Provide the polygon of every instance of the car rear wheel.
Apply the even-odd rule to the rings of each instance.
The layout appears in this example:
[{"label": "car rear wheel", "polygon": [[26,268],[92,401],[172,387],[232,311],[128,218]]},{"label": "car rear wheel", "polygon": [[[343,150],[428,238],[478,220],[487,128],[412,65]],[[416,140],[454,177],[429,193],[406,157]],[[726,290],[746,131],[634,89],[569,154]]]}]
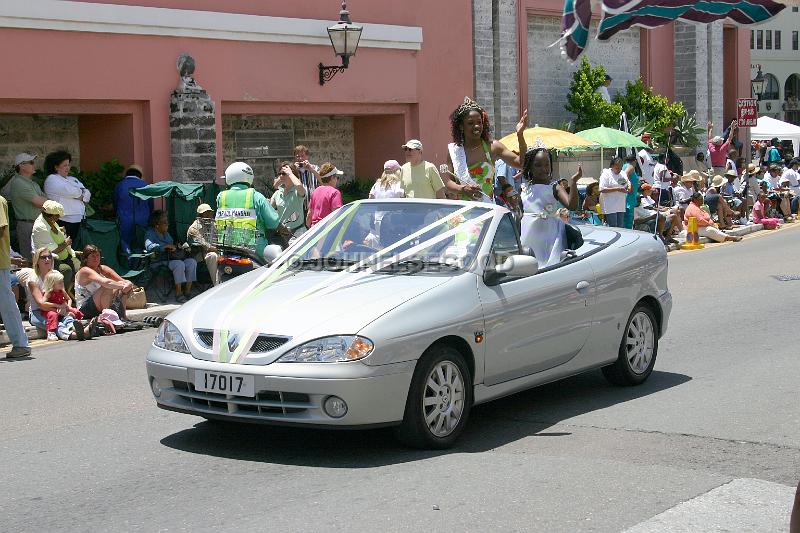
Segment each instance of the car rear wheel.
[{"label": "car rear wheel", "polygon": [[464,429],[472,403],[473,393],[470,375],[463,357],[457,350],[445,345],[439,345],[431,348],[423,355],[416,367],[408,395],[403,422],[395,431],[401,441],[410,446],[420,448],[444,449],[452,445]]},{"label": "car rear wheel", "polygon": [[633,310],[628,320],[620,345],[617,362],[602,369],[603,373],[607,380],[616,385],[638,385],[644,382],[652,372],[656,360],[658,347],[658,327],[653,311],[645,305],[638,305]]}]

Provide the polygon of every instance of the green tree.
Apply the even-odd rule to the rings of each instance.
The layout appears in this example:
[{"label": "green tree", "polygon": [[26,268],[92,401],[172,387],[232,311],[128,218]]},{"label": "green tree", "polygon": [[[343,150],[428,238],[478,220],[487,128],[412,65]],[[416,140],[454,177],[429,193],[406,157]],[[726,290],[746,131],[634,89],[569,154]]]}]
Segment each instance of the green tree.
[{"label": "green tree", "polygon": [[642,117],[649,128],[654,130],[650,133],[658,137],[666,137],[669,131],[686,113],[683,104],[679,102],[671,103],[666,97],[654,93],[652,88],[646,86],[643,80],[639,78],[634,82],[626,81],[625,92],[617,94],[614,99],[615,103],[619,104],[628,117]]},{"label": "green tree", "polygon": [[605,81],[606,70],[601,66],[592,67],[587,59],[583,57],[579,69],[574,73],[565,107],[567,111],[575,115],[575,130],[579,131],[604,125],[611,127],[617,127],[622,111],[622,107],[618,102],[611,103],[605,102],[597,90]]}]

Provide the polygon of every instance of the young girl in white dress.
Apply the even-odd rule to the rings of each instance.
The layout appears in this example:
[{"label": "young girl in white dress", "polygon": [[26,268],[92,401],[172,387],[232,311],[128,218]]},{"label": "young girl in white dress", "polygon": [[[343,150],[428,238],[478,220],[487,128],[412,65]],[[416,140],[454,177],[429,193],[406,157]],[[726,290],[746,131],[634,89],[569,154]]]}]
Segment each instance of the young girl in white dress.
[{"label": "young girl in white dress", "polygon": [[545,148],[540,146],[529,149],[525,154],[523,170],[524,180],[520,196],[524,212],[521,223],[521,237],[522,245],[531,247],[541,269],[562,261],[562,253],[567,249],[565,224],[557,214],[559,202],[573,211],[577,209],[579,199],[577,182],[583,174],[580,165],[576,173],[572,178],[568,193],[562,185],[555,183],[552,177],[552,154]]}]

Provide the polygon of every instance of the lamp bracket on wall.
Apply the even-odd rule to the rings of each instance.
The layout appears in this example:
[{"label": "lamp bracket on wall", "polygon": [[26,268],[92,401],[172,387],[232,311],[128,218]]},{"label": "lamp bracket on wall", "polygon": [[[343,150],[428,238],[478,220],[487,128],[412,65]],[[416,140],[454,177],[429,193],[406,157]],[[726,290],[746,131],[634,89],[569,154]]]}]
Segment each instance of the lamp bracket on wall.
[{"label": "lamp bracket on wall", "polygon": [[320,62],[318,66],[319,70],[319,83],[321,86],[328,82],[338,73],[343,73],[347,69],[348,65],[343,62],[343,65],[339,66],[326,66],[321,63]]}]

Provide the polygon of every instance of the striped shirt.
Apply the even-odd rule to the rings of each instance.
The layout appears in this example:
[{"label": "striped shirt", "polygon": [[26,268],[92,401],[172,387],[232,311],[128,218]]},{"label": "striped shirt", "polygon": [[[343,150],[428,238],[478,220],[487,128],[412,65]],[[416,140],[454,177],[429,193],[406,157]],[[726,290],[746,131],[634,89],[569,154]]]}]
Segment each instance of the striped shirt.
[{"label": "striped shirt", "polygon": [[[308,204],[310,197],[313,192],[319,185],[318,181],[314,173],[306,169],[298,169],[298,177],[306,190],[306,194],[303,200],[304,209],[308,211]],[[311,165],[317,172],[319,168],[315,165]]]}]

